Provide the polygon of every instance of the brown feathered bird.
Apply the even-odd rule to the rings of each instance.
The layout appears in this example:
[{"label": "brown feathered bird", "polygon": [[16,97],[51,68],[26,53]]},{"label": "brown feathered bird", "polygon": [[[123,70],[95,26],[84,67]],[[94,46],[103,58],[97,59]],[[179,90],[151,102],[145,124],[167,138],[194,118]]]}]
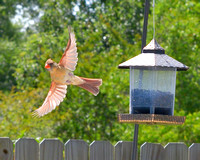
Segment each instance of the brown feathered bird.
[{"label": "brown feathered bird", "polygon": [[90,92],[94,95],[96,96],[99,92],[99,87],[102,83],[102,79],[93,79],[80,77],[73,74],[73,72],[75,69],[77,64],[78,58],[77,59],[78,54],[77,52],[76,41],[74,33],[72,32],[70,28],[69,29],[69,38],[67,46],[65,50],[59,63],[58,64],[52,60],[48,59],[45,64],[45,68],[50,72],[51,80],[51,86],[47,96],[44,102],[41,107],[34,111],[35,116],[43,116],[48,113],[55,109],[63,100],[65,98],[67,91],[67,85],[75,85],[80,87]]}]

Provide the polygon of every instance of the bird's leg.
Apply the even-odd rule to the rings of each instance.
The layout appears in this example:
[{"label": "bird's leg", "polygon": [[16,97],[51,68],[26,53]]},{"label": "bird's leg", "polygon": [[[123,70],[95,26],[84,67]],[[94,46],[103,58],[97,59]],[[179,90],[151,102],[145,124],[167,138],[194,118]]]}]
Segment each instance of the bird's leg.
[{"label": "bird's leg", "polygon": [[70,79],[69,81],[68,79],[66,82],[66,85],[70,85],[71,83]]}]

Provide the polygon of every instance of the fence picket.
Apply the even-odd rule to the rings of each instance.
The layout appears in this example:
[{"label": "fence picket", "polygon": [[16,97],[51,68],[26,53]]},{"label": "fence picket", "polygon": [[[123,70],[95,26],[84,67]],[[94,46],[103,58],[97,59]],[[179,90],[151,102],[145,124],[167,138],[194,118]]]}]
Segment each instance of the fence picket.
[{"label": "fence picket", "polygon": [[85,141],[81,140],[77,140],[71,139],[67,141],[65,145],[65,160],[88,160],[88,152],[89,148],[88,144]]},{"label": "fence picket", "polygon": [[165,146],[165,150],[164,159],[167,160],[188,160],[188,147],[183,143],[169,143]]},{"label": "fence picket", "polygon": [[39,160],[39,145],[34,139],[30,138],[22,138],[18,140],[17,141],[15,144],[15,160]]},{"label": "fence picket", "polygon": [[112,144],[108,141],[93,141],[90,145],[90,160],[113,160],[113,148]]},{"label": "fence picket", "polygon": [[44,139],[40,144],[40,160],[63,160],[63,143],[61,142],[57,139]]},{"label": "fence picket", "polygon": [[164,151],[164,147],[160,144],[150,143],[145,142],[141,147],[140,154],[140,160],[162,160],[163,158]]},{"label": "fence picket", "polygon": [[200,158],[200,144],[198,143],[193,143],[189,148],[189,160],[199,160]]},{"label": "fence picket", "polygon": [[0,160],[13,160],[13,145],[12,141],[8,138],[0,137]]},{"label": "fence picket", "polygon": [[133,142],[124,141],[120,141],[116,143],[115,148],[115,160],[131,160],[132,158],[132,150]]}]

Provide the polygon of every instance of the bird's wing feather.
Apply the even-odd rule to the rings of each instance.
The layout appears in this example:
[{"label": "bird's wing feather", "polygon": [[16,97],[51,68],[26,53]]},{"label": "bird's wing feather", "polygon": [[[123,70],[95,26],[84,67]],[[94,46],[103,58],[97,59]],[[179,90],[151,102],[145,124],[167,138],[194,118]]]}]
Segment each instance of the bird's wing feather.
[{"label": "bird's wing feather", "polygon": [[46,98],[44,102],[41,107],[34,111],[34,113],[35,115],[41,117],[39,116],[43,116],[48,113],[55,109],[56,107],[57,106],[62,102],[66,95],[67,91],[67,85],[63,85],[57,84],[56,83],[52,81],[50,89]]},{"label": "bird's wing feather", "polygon": [[77,56],[78,56],[76,44],[75,34],[72,32],[71,31],[70,27],[69,29],[69,38],[67,46],[65,50],[59,63],[59,65],[64,67],[72,71],[74,71],[76,67],[78,59]]}]

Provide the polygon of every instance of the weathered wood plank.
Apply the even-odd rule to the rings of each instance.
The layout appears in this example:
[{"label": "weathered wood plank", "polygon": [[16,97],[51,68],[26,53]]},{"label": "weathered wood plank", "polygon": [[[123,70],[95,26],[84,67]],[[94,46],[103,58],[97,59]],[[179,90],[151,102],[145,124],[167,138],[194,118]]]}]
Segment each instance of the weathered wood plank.
[{"label": "weathered wood plank", "polygon": [[65,144],[65,160],[88,160],[88,156],[89,146],[86,142],[82,140],[77,140],[72,139],[68,140]]},{"label": "weathered wood plank", "polygon": [[8,138],[3,138],[3,137],[1,138],[0,136],[0,160],[13,160],[13,145],[12,141]]},{"label": "weathered wood plank", "polygon": [[199,160],[200,158],[200,143],[193,143],[189,148],[189,160]]},{"label": "weathered wood plank", "polygon": [[62,142],[61,142],[57,139],[44,139],[40,144],[40,160],[63,160],[63,152],[64,146]]},{"label": "weathered wood plank", "polygon": [[93,141],[90,145],[90,160],[113,160],[113,148],[112,144],[108,141]]},{"label": "weathered wood plank", "polygon": [[124,141],[120,141],[116,143],[115,148],[115,160],[131,160],[132,158],[132,152],[133,142]]},{"label": "weathered wood plank", "polygon": [[165,146],[165,150],[164,159],[167,160],[188,160],[188,147],[183,143],[169,143]]},{"label": "weathered wood plank", "polygon": [[145,142],[141,147],[140,154],[140,160],[163,160],[164,148],[161,144],[149,143]]},{"label": "weathered wood plank", "polygon": [[18,140],[17,141],[15,144],[15,160],[39,160],[39,145],[34,139],[30,138],[22,138]]}]

